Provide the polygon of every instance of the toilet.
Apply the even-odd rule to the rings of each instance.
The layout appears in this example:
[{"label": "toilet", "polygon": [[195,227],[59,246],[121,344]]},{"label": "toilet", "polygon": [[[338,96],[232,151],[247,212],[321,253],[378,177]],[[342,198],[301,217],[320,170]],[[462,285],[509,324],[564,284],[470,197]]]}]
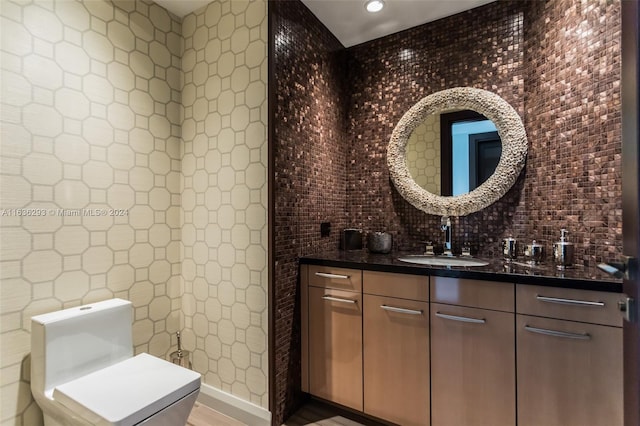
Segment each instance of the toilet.
[{"label": "toilet", "polygon": [[133,357],[132,326],[132,303],[118,298],[104,301],[32,317],[31,388],[33,396],[43,412],[45,426],[105,425],[130,426],[134,425],[155,426],[184,426],[200,390],[200,374],[145,353]]}]

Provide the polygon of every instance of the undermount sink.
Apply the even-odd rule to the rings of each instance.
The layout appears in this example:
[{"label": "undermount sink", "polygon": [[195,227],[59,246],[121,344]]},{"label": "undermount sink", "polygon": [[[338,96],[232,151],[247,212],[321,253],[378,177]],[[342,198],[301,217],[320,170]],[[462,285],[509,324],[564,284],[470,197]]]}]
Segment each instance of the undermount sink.
[{"label": "undermount sink", "polygon": [[464,258],[458,257],[436,256],[422,255],[406,255],[406,256],[397,257],[399,261],[418,264],[436,266],[458,266],[463,267],[486,266],[490,263],[483,260],[468,257]]}]

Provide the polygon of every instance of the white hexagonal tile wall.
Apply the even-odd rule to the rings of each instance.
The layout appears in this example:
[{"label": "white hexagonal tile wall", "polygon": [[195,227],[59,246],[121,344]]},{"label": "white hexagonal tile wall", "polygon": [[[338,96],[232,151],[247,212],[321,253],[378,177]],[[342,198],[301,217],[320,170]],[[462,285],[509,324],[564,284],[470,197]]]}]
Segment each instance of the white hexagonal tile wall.
[{"label": "white hexagonal tile wall", "polygon": [[90,200],[90,191],[88,186],[82,181],[69,180],[67,179],[58,183],[54,188],[54,198],[57,205],[64,209],[72,209],[77,211],[87,206]]},{"label": "white hexagonal tile wall", "polygon": [[88,292],[90,287],[90,279],[87,273],[83,271],[71,271],[62,273],[54,282],[54,296],[62,302],[65,302],[82,299]]},{"label": "white hexagonal tile wall", "polygon": [[68,42],[64,41],[55,45],[55,59],[57,63],[63,70],[76,75],[82,76],[88,74],[90,70],[90,59],[88,54],[80,47]]},{"label": "white hexagonal tile wall", "polygon": [[114,46],[118,48],[128,52],[132,51],[135,47],[135,37],[127,26],[119,22],[115,21],[110,21],[107,26],[107,35],[110,40]]},{"label": "white hexagonal tile wall", "polygon": [[63,118],[61,114],[52,107],[38,104],[29,104],[23,110],[23,123],[25,128],[35,136],[54,137],[62,133],[63,125]]},{"label": "white hexagonal tile wall", "polygon": [[0,311],[4,314],[21,311],[28,305],[32,297],[31,284],[25,280],[16,278],[17,279],[4,279],[0,288]]},{"label": "white hexagonal tile wall", "polygon": [[49,281],[57,278],[62,271],[62,257],[56,252],[49,250],[43,251],[33,251],[26,256],[22,261],[24,277],[32,283],[35,283]]},{"label": "white hexagonal tile wall", "polygon": [[[266,337],[266,292],[259,286],[246,295],[243,289],[249,288],[252,274],[262,277],[261,282],[266,282],[266,253],[262,243],[251,241],[251,231],[264,231],[266,224],[266,209],[263,203],[251,203],[252,191],[265,192],[259,199],[266,199],[266,127],[264,122],[252,120],[266,104],[266,81],[250,81],[252,75],[262,75],[260,68],[266,56],[266,11],[264,2],[223,1],[211,4],[192,19],[186,18],[183,25],[186,46],[190,46],[183,59],[185,75],[183,140],[187,143],[182,165],[185,187],[182,193],[182,206],[185,221],[182,238],[185,249],[185,263],[190,265],[188,274],[182,271],[186,284],[193,275],[192,290],[200,298],[204,297],[203,277],[210,288],[204,314],[212,325],[202,350],[210,356],[220,354],[218,362],[203,373],[208,380],[220,380],[224,388],[241,396],[266,405],[266,371],[254,374],[252,386],[247,385],[250,356],[261,358],[266,348],[266,341],[256,342]],[[251,40],[250,27],[260,26],[261,40]],[[249,327],[251,315],[258,314],[261,326]],[[205,150],[201,134],[209,138],[209,147]],[[245,48],[257,57],[250,58]],[[214,69],[203,64],[216,64]],[[206,220],[203,211],[209,211]],[[205,25],[209,30],[207,40]],[[258,150],[257,157],[251,150]]]},{"label": "white hexagonal tile wall", "polygon": [[81,254],[89,247],[90,239],[90,234],[85,227],[77,225],[72,225],[68,226],[65,226],[57,231],[54,235],[55,250],[64,256]]},{"label": "white hexagonal tile wall", "polygon": [[19,227],[6,227],[3,231],[2,235],[3,235],[2,243],[0,246],[0,258],[4,261],[15,260],[19,260],[25,257],[32,250],[31,239],[31,234]]},{"label": "white hexagonal tile wall", "polygon": [[100,247],[94,246],[85,251],[82,255],[82,268],[90,274],[98,274],[105,273],[110,269],[113,264],[113,252],[107,247]]},{"label": "white hexagonal tile wall", "polygon": [[108,271],[106,279],[107,288],[115,293],[125,291],[130,289],[134,282],[134,276],[135,272],[131,266],[127,264],[122,265],[118,265],[114,266]]},{"label": "white hexagonal tile wall", "polygon": [[[220,1],[184,18],[182,25],[159,6],[145,2],[76,1],[54,0],[48,3],[18,2],[1,10],[2,52],[17,59],[3,74],[3,102],[12,107],[13,123],[2,122],[2,154],[21,176],[5,174],[0,185],[3,208],[31,207],[53,212],[42,218],[24,218],[2,227],[4,259],[18,263],[26,281],[6,281],[1,289],[3,313],[7,299],[20,314],[23,329],[29,330],[29,317],[73,304],[88,303],[117,295],[132,300],[136,310],[133,332],[136,353],[146,349],[165,357],[170,350],[170,333],[180,328],[180,322],[198,327],[199,338],[185,329],[185,337],[206,380],[263,406],[267,405],[266,370],[250,373],[246,359],[262,358],[266,350],[266,315],[263,292],[241,290],[256,273],[266,286],[265,262],[243,260],[266,254],[260,243],[252,242],[246,230],[264,231],[265,204],[250,203],[252,191],[266,191],[266,124],[255,119],[266,106],[266,81],[250,82],[251,76],[264,75],[260,69],[266,57],[266,2]],[[1,335],[12,342],[12,356],[2,356],[2,368],[19,363],[28,351],[28,332]],[[24,424],[38,424],[41,414],[28,394],[9,413]],[[260,314],[260,325],[244,330],[248,319]],[[12,386],[9,401],[29,384]],[[109,215],[86,215],[82,209],[109,211]],[[257,174],[244,172],[250,165],[260,163]],[[254,27],[260,27],[260,40],[252,40]],[[181,35],[189,47],[181,57]],[[179,109],[187,106],[184,123]],[[224,313],[217,297],[225,302]]]}]

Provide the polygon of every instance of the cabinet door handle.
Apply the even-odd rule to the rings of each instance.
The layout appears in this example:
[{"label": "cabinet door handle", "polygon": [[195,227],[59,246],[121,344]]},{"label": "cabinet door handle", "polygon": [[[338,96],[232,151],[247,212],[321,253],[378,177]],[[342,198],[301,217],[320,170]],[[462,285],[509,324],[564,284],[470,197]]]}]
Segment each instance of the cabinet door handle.
[{"label": "cabinet door handle", "polygon": [[555,330],[544,329],[530,326],[525,324],[525,330],[534,333],[540,334],[557,337],[567,338],[574,339],[587,340],[591,339],[590,334],[586,333],[573,333]]},{"label": "cabinet door handle", "polygon": [[420,310],[415,310],[396,307],[392,306],[384,305],[380,305],[380,307],[384,310],[390,311],[392,312],[408,314],[413,315],[422,315],[424,311]]},{"label": "cabinet door handle", "polygon": [[481,324],[487,323],[486,322],[486,320],[481,318],[475,318],[459,316],[440,313],[441,312],[436,312],[435,316],[444,319],[452,320],[462,322]]},{"label": "cabinet door handle", "polygon": [[322,299],[330,301],[338,302],[343,303],[355,304],[356,302],[356,300],[340,298],[324,295],[326,296],[322,296]]},{"label": "cabinet door handle", "polygon": [[349,277],[348,275],[344,275],[328,273],[319,272],[315,272],[315,275],[320,277],[334,279],[349,279]]},{"label": "cabinet door handle", "polygon": [[606,303],[602,302],[586,301],[581,300],[567,299],[563,298],[549,297],[540,295],[536,295],[537,300],[544,302],[560,304],[577,306],[594,307],[604,307]]}]

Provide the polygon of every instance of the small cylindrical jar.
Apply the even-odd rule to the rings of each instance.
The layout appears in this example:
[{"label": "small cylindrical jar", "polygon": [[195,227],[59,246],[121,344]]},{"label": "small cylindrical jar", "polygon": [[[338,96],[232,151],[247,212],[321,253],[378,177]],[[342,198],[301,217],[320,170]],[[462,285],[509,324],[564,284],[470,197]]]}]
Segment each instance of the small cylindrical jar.
[{"label": "small cylindrical jar", "polygon": [[544,261],[545,250],[543,245],[533,240],[531,244],[526,245],[525,250],[525,256],[530,264],[538,265]]},{"label": "small cylindrical jar", "polygon": [[362,250],[362,230],[358,229],[350,228],[343,230],[342,235],[341,248],[344,250]]},{"label": "small cylindrical jar", "polygon": [[392,235],[388,233],[384,232],[370,232],[367,237],[367,247],[370,253],[379,253],[386,254],[391,252],[392,248]]},{"label": "small cylindrical jar", "polygon": [[509,262],[517,258],[517,249],[518,245],[516,239],[512,237],[503,238],[501,246],[502,248],[503,259]]}]

